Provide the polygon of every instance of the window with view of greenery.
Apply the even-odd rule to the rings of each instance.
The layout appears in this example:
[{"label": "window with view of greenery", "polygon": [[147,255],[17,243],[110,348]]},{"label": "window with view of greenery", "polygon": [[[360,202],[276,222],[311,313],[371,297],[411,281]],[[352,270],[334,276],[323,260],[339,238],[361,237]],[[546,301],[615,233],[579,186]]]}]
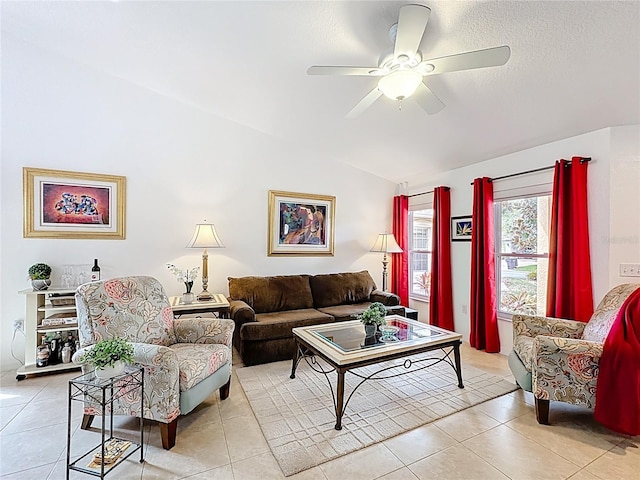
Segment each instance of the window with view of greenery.
[{"label": "window with view of greenery", "polygon": [[550,215],[551,195],[518,198],[495,202],[496,216],[496,268],[498,307],[499,313],[510,314],[518,313],[525,314],[544,315],[546,308],[546,289],[547,283]]},{"label": "window with view of greenery", "polygon": [[410,295],[414,297],[428,299],[430,291],[431,266],[432,228],[433,212],[432,208],[431,209],[418,210],[410,211],[409,216],[409,225],[410,229],[409,236],[410,241],[409,256],[410,254],[409,263]]}]

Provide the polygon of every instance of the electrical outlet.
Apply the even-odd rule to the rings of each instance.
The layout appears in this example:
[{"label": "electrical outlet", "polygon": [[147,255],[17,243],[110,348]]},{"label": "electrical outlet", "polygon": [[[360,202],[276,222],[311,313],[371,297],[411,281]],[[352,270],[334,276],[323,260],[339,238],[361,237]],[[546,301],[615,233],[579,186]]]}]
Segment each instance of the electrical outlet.
[{"label": "electrical outlet", "polygon": [[621,263],[619,266],[619,270],[620,276],[627,277],[640,277],[640,264],[636,263]]},{"label": "electrical outlet", "polygon": [[15,319],[13,322],[13,324],[14,330],[18,330],[23,331],[24,327],[24,323],[23,319]]},{"label": "electrical outlet", "polygon": [[468,312],[468,308],[467,304],[463,304],[462,307],[462,312],[463,314],[467,314]]}]

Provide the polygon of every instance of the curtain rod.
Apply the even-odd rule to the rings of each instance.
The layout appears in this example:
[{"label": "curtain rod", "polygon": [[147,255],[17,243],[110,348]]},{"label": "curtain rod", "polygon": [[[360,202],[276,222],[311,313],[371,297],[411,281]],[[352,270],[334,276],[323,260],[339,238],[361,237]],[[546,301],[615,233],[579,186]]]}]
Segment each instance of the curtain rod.
[{"label": "curtain rod", "polygon": [[411,197],[419,196],[429,194],[435,192],[433,190],[429,191],[414,194],[406,196],[410,198]]},{"label": "curtain rod", "polygon": [[[490,181],[495,181],[518,176],[543,171],[555,168],[555,165],[550,165],[552,166],[543,167],[536,169],[520,172],[493,178],[490,179]],[[581,158],[580,163],[590,162],[592,158],[588,157],[584,157],[586,158]],[[473,185],[472,181],[469,185]]]}]

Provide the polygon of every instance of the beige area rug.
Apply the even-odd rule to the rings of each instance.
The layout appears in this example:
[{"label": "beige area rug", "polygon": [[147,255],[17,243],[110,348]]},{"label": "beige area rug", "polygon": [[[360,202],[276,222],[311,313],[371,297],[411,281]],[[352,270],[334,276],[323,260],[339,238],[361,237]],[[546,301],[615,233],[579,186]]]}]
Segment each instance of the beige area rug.
[{"label": "beige area rug", "polygon": [[[367,381],[358,388],[346,407],[341,431],[335,430],[335,413],[331,391],[325,376],[312,370],[303,360],[299,364],[295,379],[290,379],[291,361],[286,361],[236,369],[236,373],[271,450],[286,477],[291,475],[397,435],[467,408],[516,390],[516,385],[502,378],[462,364],[464,389],[458,389],[456,373],[451,366],[443,362],[423,370],[383,380]],[[348,371],[345,384],[345,401],[360,379]],[[393,361],[355,370],[360,374],[374,373]],[[336,376],[334,372],[328,375],[335,391]]]}]

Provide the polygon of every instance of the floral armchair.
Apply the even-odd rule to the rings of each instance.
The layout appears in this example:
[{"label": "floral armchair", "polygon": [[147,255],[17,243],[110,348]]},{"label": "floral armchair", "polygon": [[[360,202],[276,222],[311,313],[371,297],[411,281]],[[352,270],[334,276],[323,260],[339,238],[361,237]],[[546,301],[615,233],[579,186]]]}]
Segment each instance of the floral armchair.
[{"label": "floral armchair", "polygon": [[555,318],[521,315],[513,315],[514,348],[509,357],[509,365],[517,382],[524,390],[532,391],[534,395],[537,419],[539,423],[548,424],[549,404],[551,400],[564,402],[594,408],[600,358],[605,340],[620,308],[626,299],[640,284],[622,284],[611,289],[599,304],[588,323]]},{"label": "floral armchair", "polygon": [[[81,363],[88,349],[100,339],[117,337],[129,340],[134,345],[134,361],[145,368],[144,412],[140,412],[140,396],[125,395],[114,401],[114,414],[141,416],[159,422],[163,447],[168,450],[174,446],[179,415],[187,414],[219,388],[221,400],[229,396],[234,321],[214,318],[195,318],[175,319],[168,299],[161,284],[152,277],[136,276],[106,280],[82,285],[75,291],[81,349],[74,355],[74,362]],[[100,405],[86,400],[82,428],[88,429],[95,415],[103,415]]]}]

